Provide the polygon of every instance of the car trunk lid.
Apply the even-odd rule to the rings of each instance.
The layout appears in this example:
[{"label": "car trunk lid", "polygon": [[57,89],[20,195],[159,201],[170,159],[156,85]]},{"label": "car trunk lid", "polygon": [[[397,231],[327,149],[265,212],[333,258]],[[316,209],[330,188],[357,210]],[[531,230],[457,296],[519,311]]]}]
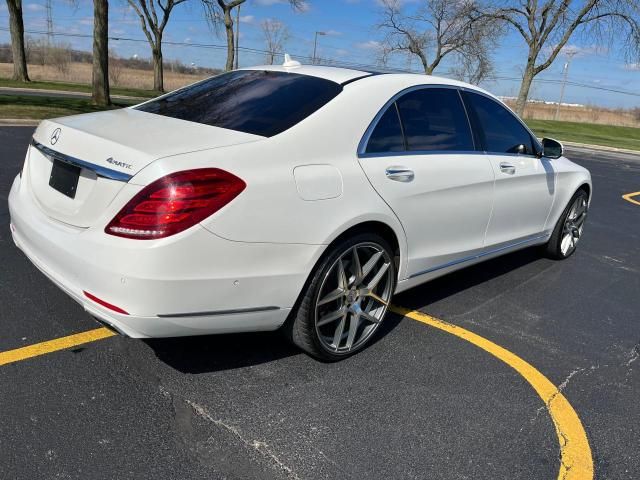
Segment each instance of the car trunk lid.
[{"label": "car trunk lid", "polygon": [[43,121],[35,132],[29,152],[29,176],[31,189],[41,209],[50,217],[71,225],[85,228],[94,224],[127,182],[135,183],[135,175],[155,160],[184,153],[227,146],[259,140],[265,137],[166,117],[130,109],[121,109]]}]

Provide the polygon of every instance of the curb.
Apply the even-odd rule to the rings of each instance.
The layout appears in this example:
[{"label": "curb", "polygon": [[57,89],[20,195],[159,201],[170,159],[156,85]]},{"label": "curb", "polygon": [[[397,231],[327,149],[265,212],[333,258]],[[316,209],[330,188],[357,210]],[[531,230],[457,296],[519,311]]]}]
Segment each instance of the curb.
[{"label": "curb", "polygon": [[618,153],[622,153],[636,155],[640,155],[640,151],[638,150],[623,149],[614,147],[606,146],[585,144],[572,142],[561,142],[564,146],[577,148],[581,148],[602,151],[606,151]]},{"label": "curb", "polygon": [[[19,95],[20,94],[38,96],[52,96],[76,98],[90,98],[92,93],[88,92],[45,89],[33,88],[11,87],[0,87],[0,92]],[[145,97],[121,95],[110,95],[111,99],[144,102],[154,97]]]},{"label": "curb", "polygon": [[7,126],[37,126],[43,120],[35,119],[0,119],[0,126],[6,127]]}]

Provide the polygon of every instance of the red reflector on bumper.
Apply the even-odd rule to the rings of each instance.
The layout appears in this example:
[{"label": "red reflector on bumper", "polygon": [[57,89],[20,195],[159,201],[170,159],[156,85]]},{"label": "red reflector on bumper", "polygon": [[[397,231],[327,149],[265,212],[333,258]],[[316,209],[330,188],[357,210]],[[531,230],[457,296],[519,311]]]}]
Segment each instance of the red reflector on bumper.
[{"label": "red reflector on bumper", "polygon": [[91,300],[109,309],[121,314],[130,315],[126,311],[99,298],[85,291],[83,291],[84,295]]}]

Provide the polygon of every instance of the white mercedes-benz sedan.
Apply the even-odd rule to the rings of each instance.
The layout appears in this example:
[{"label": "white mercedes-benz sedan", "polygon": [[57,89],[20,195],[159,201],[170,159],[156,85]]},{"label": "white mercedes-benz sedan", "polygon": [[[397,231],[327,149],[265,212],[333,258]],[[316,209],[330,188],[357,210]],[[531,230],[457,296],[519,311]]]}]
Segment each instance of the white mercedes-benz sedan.
[{"label": "white mercedes-benz sedan", "polygon": [[140,338],[283,329],[294,343],[317,358],[337,361],[367,346],[385,317],[392,295],[457,269],[528,246],[543,245],[548,255],[558,259],[571,256],[582,233],[592,190],[589,171],[564,158],[561,144],[548,138],[539,142],[525,124],[494,96],[474,86],[448,79],[412,74],[382,74],[331,67],[304,66],[290,60],[283,65],[246,68],[216,76],[133,107],[43,121],[33,135],[22,171],[13,184],[9,199],[13,241],[40,270],[98,320],[125,335]]}]

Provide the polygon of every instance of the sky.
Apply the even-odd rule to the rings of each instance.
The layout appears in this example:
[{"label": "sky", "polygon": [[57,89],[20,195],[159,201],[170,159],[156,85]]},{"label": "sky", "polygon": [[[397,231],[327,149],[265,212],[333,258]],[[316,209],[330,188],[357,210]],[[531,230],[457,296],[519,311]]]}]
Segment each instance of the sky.
[{"label": "sky", "polygon": [[[325,36],[318,36],[318,57],[376,67],[380,40],[384,34],[375,27],[380,15],[380,0],[310,0],[303,12],[294,12],[285,0],[249,0],[241,6],[240,46],[252,49],[265,49],[265,44],[260,24],[268,18],[285,24],[290,32],[284,50],[306,64],[313,51],[315,31],[326,32]],[[640,62],[626,60],[620,47],[615,44],[603,48],[588,44],[581,37],[570,41],[570,49],[578,52],[570,62],[568,81],[587,85],[592,88],[567,85],[563,102],[627,108],[640,106]],[[188,65],[223,67],[226,55],[224,48],[199,48],[192,44],[225,45],[224,38],[216,35],[208,27],[198,0],[190,0],[175,8],[165,32],[164,40],[188,45],[165,45],[163,51],[165,60],[178,59]],[[484,81],[481,85],[499,96],[516,96],[526,55],[526,43],[514,32],[508,32],[492,55],[497,79]],[[110,0],[109,32],[111,37],[136,39],[141,41],[110,40],[110,47],[123,57],[150,57],[150,49],[140,28],[139,20],[124,0]],[[53,32],[92,35],[92,0],[78,0],[75,7],[69,0],[53,0]],[[557,102],[561,85],[543,80],[561,80],[566,57],[562,52],[552,66],[539,76],[531,91],[530,98]],[[25,32],[46,32],[46,12],[43,0],[23,0]],[[10,43],[6,2],[0,4],[0,43]],[[261,65],[265,60],[262,53],[240,51],[240,66]],[[91,51],[91,38],[55,37],[75,48]],[[420,71],[417,59],[409,61],[403,56],[398,56],[390,63],[392,67]],[[403,0],[407,10],[415,9],[420,0]],[[451,63],[445,61],[436,74],[446,76]],[[39,34],[27,33],[36,39]],[[633,93],[611,92],[606,89]]]}]

